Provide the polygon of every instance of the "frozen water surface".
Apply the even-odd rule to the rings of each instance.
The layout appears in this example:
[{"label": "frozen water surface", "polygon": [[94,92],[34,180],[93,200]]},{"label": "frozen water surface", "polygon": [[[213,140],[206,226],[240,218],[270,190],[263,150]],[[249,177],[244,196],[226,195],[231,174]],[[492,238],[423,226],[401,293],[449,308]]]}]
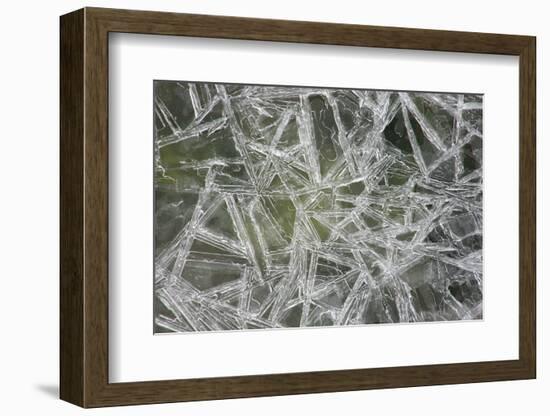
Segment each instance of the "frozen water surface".
[{"label": "frozen water surface", "polygon": [[155,287],[155,332],[207,331],[481,319],[482,315],[482,95],[467,94],[427,93],[154,81]]}]

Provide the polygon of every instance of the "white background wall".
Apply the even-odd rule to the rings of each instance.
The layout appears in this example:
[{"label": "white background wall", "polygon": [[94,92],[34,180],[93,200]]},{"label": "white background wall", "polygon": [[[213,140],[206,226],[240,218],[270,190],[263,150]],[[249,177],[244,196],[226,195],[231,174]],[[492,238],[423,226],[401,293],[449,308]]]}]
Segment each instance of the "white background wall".
[{"label": "white background wall", "polygon": [[57,399],[58,381],[58,123],[59,51],[58,16],[83,6],[96,6],[321,21],[536,35],[538,39],[538,230],[539,375],[537,380],[330,394],[324,394],[135,407],[86,411],[88,414],[119,415],[168,415],[255,414],[270,415],[306,413],[320,415],[374,413],[420,415],[514,415],[518,414],[547,415],[550,411],[550,363],[545,354],[549,331],[547,321],[550,308],[544,307],[544,300],[550,300],[549,285],[543,281],[549,265],[543,253],[550,236],[549,222],[542,217],[549,204],[548,191],[542,192],[550,171],[542,165],[550,159],[550,145],[544,140],[542,127],[546,103],[550,101],[545,62],[550,53],[550,27],[545,2],[538,0],[495,1],[463,0],[459,2],[393,0],[373,2],[348,0],[318,1],[278,0],[269,2],[240,0],[186,0],[71,1],[67,0],[35,1],[4,1],[0,17],[1,42],[0,57],[0,181],[3,198],[0,202],[0,332],[0,414],[35,414],[70,415],[84,411]]}]

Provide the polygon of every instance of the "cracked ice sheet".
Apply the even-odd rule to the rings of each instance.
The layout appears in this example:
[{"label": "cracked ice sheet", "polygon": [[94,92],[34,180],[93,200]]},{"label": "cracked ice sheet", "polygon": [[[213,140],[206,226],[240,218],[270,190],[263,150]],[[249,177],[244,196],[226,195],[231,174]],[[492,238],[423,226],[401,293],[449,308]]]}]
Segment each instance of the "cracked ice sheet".
[{"label": "cracked ice sheet", "polygon": [[155,159],[155,288],[154,317],[156,333],[326,326],[481,319],[482,311],[482,95],[467,94],[421,93],[362,90],[154,81]]}]

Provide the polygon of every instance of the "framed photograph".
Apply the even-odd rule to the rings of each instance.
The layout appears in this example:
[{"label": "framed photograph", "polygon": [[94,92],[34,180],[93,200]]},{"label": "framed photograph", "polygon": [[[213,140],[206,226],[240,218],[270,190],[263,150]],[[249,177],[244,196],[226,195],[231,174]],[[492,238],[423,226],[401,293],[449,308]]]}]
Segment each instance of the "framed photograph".
[{"label": "framed photograph", "polygon": [[536,377],[535,288],[535,111],[535,37],[91,8],[84,8],[61,17],[61,211],[60,398],[83,407],[92,407],[525,379]]}]

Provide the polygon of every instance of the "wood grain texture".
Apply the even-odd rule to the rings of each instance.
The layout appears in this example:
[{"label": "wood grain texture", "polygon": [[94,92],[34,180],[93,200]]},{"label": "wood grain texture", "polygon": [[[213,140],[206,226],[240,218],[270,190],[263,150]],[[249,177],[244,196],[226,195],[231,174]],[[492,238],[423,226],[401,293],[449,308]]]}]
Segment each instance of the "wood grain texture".
[{"label": "wood grain texture", "polygon": [[[61,17],[61,398],[84,407],[90,407],[311,393],[534,378],[536,373],[535,292],[535,201],[535,50],[535,38],[523,36],[395,28],[151,12],[88,8]],[[120,32],[233,39],[306,43],[514,55],[520,56],[520,267],[519,274],[520,296],[519,360],[301,373],[126,383],[109,383],[108,378],[108,106],[108,32]]]},{"label": "wood grain texture", "polygon": [[87,8],[86,11],[102,24],[105,29],[112,32],[136,33],[214,38],[239,39],[353,46],[446,51],[497,54],[507,54],[518,55],[529,42],[529,37],[525,36],[403,28],[311,22],[203,15],[109,9]]},{"label": "wood grain texture", "polygon": [[84,53],[86,65],[84,69],[85,89],[84,95],[85,99],[84,157],[85,163],[84,182],[86,191],[84,198],[84,224],[85,242],[84,271],[85,275],[84,284],[86,297],[84,306],[85,316],[84,329],[86,337],[85,361],[86,365],[85,384],[85,406],[96,402],[108,380],[108,231],[108,32],[102,29],[99,21],[86,12],[85,29],[85,41],[86,49]]},{"label": "wood grain texture", "polygon": [[84,121],[84,80],[83,76],[84,60],[84,12],[80,10],[61,19],[60,26],[61,33],[60,40],[60,152],[60,398],[79,405],[84,405],[83,379],[85,371],[83,359],[84,343],[84,323],[83,306],[84,302],[83,273],[84,236],[83,223],[83,197],[84,193],[83,180],[84,162],[83,155]]},{"label": "wood grain texture", "polygon": [[520,359],[528,369],[532,378],[536,378],[536,42],[535,38],[531,38],[530,42],[525,46],[520,55],[520,96],[519,111],[520,115],[519,148],[520,165],[519,208],[519,232],[520,240],[519,273],[520,317],[519,321],[520,353]]}]

